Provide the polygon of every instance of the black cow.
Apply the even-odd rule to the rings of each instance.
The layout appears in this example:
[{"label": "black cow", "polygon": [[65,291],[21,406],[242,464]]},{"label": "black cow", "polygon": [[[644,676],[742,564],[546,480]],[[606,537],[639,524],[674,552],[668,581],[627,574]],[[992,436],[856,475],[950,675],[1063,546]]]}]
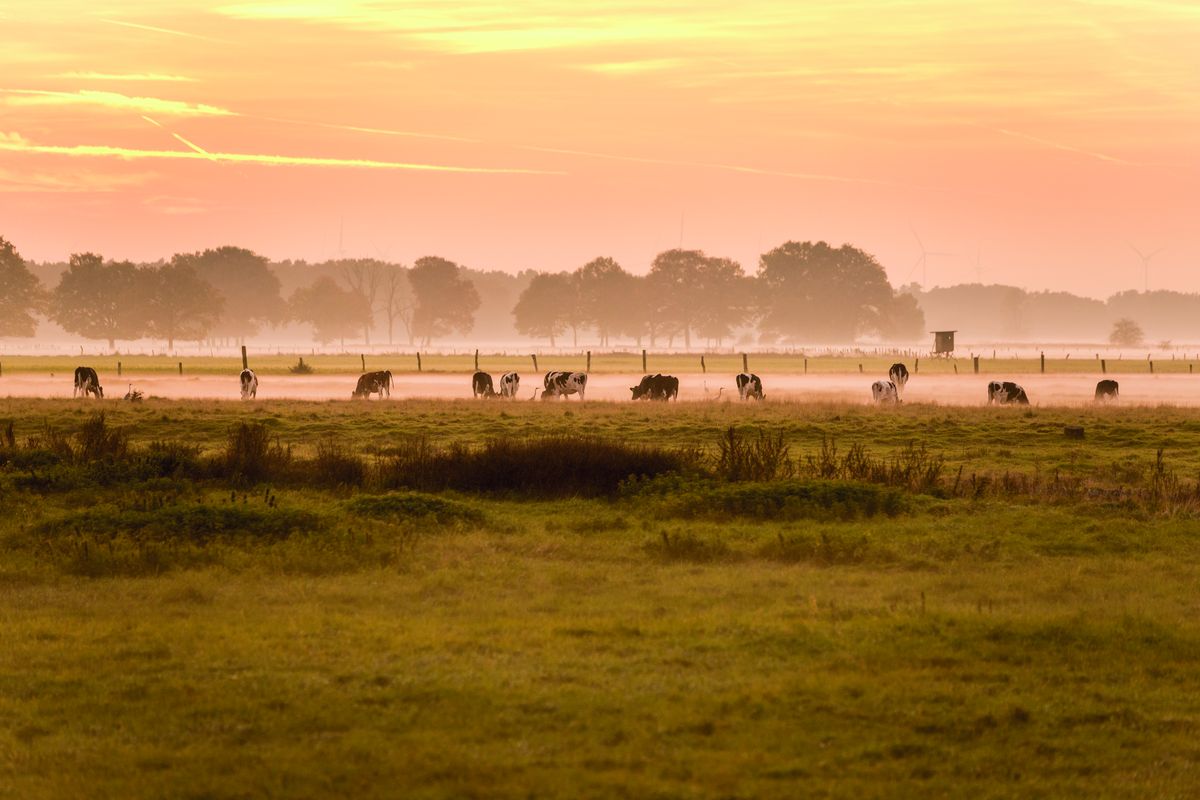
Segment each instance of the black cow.
[{"label": "black cow", "polygon": [[486,398],[495,396],[491,374],[482,371],[478,371],[473,374],[472,381],[473,396],[477,398],[481,396]]},{"label": "black cow", "polygon": [[381,399],[389,397],[392,384],[392,373],[388,371],[376,371],[362,374],[358,380],[356,388],[352,393],[352,399],[357,398],[369,399],[371,394],[378,393]]},{"label": "black cow", "polygon": [[1119,385],[1117,381],[1109,379],[1104,379],[1097,383],[1095,391],[1095,401],[1098,402],[1110,400],[1115,401],[1119,398]]},{"label": "black cow", "polygon": [[659,374],[644,376],[637,387],[631,387],[632,399],[643,399],[667,401],[678,397],[679,381],[677,377]]},{"label": "black cow", "polygon": [[241,395],[243,400],[256,398],[256,394],[258,386],[258,380],[254,371],[247,368],[242,370],[239,376]]},{"label": "black cow", "polygon": [[735,381],[741,400],[753,399],[762,400],[764,397],[761,381],[756,374],[739,373],[736,377]]},{"label": "black cow", "polygon": [[73,397],[80,396],[86,397],[90,394],[97,398],[103,398],[103,391],[96,371],[90,367],[79,366],[74,371],[74,382]]},{"label": "black cow", "polygon": [[895,386],[898,398],[902,396],[906,384],[909,378],[909,373],[906,367],[903,363],[894,363],[889,370],[888,377]]},{"label": "black cow", "polygon": [[585,399],[585,394],[587,379],[587,374],[582,372],[550,371],[544,376],[544,389],[541,394],[541,399],[546,399],[550,397],[565,397],[571,394],[579,393],[581,400]]},{"label": "black cow", "polygon": [[1029,405],[1029,399],[1024,389],[1019,385],[1013,382],[1005,382],[993,381],[988,383],[988,406],[994,403],[1003,405],[1014,403],[1020,405]]}]

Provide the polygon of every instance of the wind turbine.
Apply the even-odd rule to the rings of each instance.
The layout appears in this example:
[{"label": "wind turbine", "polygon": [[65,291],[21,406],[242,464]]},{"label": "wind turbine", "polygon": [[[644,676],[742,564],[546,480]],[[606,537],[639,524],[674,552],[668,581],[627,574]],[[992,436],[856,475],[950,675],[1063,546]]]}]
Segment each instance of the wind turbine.
[{"label": "wind turbine", "polygon": [[955,254],[947,252],[926,251],[921,239],[914,228],[910,224],[910,230],[917,242],[920,250],[920,255],[910,270],[909,276],[920,265],[922,272],[922,291],[929,291],[927,276],[927,264],[928,256],[954,256]]},{"label": "wind turbine", "polygon": [[1142,263],[1144,271],[1144,292],[1148,292],[1148,276],[1149,264],[1152,259],[1163,251],[1163,247],[1151,253],[1146,254],[1129,242],[1129,246],[1138,256]]}]

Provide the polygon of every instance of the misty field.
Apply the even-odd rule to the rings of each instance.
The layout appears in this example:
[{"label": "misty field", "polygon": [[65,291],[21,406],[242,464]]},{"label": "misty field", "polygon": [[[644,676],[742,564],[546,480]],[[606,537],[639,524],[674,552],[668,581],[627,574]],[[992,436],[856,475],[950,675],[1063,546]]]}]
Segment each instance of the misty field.
[{"label": "misty field", "polygon": [[1189,796],[1197,781],[1200,686],[1196,576],[1200,558],[1200,415],[1180,408],[959,408],[912,404],[887,410],[846,404],[384,403],[83,402],[6,399],[0,411],[0,796],[371,797]]}]

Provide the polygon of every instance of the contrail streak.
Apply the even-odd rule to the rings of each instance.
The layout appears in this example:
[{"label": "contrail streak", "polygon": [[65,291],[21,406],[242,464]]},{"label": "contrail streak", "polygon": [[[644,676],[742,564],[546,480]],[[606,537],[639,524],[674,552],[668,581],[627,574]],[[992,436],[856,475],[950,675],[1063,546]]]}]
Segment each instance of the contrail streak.
[{"label": "contrail streak", "polygon": [[228,43],[228,41],[171,29],[124,21],[107,19],[100,19],[99,22],[112,25],[153,32],[213,42]]},{"label": "contrail streak", "polygon": [[187,151],[144,150],[103,145],[37,145],[21,140],[0,139],[0,151],[6,151],[77,157],[117,158],[125,160],[208,160],[232,163],[243,163],[273,166],[301,166],[454,173],[551,175],[562,175],[564,172],[519,168],[467,167],[460,166],[321,157],[239,153],[207,152],[177,136],[193,150]]},{"label": "contrail streak", "polygon": [[910,186],[888,180],[825,174],[774,170],[738,165],[689,161],[609,154],[558,148],[523,145],[514,145],[519,149],[537,152],[571,155],[601,159],[672,166],[721,170],[741,173],[819,181],[894,186]]}]

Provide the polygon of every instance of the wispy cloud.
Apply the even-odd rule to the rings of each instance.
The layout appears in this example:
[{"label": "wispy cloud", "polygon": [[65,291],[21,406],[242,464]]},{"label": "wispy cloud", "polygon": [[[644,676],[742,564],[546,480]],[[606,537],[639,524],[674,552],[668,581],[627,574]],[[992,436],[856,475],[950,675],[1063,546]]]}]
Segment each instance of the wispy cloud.
[{"label": "wispy cloud", "polygon": [[131,96],[109,91],[81,90],[74,92],[22,89],[0,89],[5,105],[14,106],[88,105],[126,112],[149,113],[188,117],[235,116],[234,112],[218,107],[201,103],[197,104],[182,101],[148,97]]},{"label": "wispy cloud", "polygon": [[639,60],[586,64],[580,65],[579,69],[610,75],[627,75],[678,69],[689,63],[683,58],[657,58]]},{"label": "wispy cloud", "polygon": [[185,141],[193,149],[188,151],[139,149],[104,145],[49,145],[35,144],[17,134],[0,135],[0,151],[85,158],[112,158],[124,160],[197,160],[270,166],[295,166],[329,168],[450,173],[493,174],[559,175],[565,173],[524,168],[467,166],[312,156],[297,156],[251,153],[207,152]]},{"label": "wispy cloud", "polygon": [[48,76],[57,79],[114,82],[197,82],[196,78],[178,75],[155,73],[108,73],[88,71],[71,71]]}]

